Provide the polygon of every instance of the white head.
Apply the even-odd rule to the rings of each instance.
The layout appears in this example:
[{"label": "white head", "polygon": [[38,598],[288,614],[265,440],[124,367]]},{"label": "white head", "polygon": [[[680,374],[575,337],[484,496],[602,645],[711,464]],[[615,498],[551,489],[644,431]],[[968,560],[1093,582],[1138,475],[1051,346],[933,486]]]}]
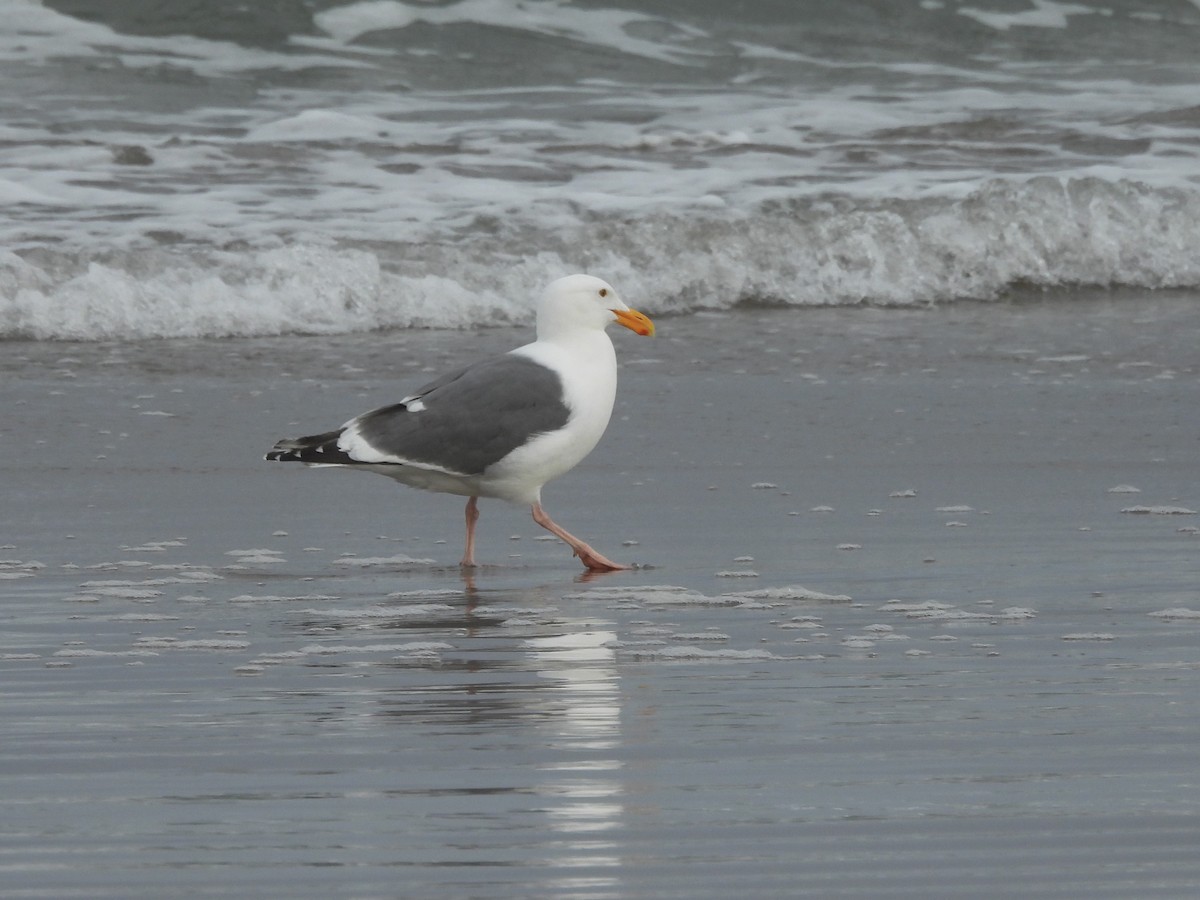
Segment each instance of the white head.
[{"label": "white head", "polygon": [[537,332],[539,339],[549,339],[558,334],[581,329],[602,330],[615,321],[640,335],[654,335],[654,326],[649,318],[626,305],[607,281],[585,274],[575,274],[555,280],[544,291],[538,304],[537,315]]}]

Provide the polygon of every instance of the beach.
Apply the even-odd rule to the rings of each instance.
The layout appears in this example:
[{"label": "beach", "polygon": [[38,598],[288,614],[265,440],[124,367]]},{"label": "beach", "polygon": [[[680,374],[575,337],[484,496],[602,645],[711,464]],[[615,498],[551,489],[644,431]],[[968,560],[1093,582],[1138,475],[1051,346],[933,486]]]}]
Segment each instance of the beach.
[{"label": "beach", "polygon": [[[1200,116],[1200,0],[741,4],[718,2],[245,0],[29,0],[6,4],[0,47],[0,868],[3,900],[191,897],[632,900],[760,898],[1190,898],[1200,896]],[[655,340],[612,329],[621,371],[614,418],[596,451],[542,493],[552,519],[630,570],[592,576],[522,508],[482,500],[474,567],[463,571],[464,498],[421,493],[372,475],[265,462],[275,441],[328,431],[469,361],[531,340],[537,296],[556,278],[592,273],[658,325]]]},{"label": "beach", "polygon": [[399,397],[448,367],[529,340],[528,329],[400,330],[333,336],[71,343],[7,341],[0,365],[4,439],[0,769],[5,897],[672,897],[1191,896],[1200,882],[1200,642],[1200,431],[1196,293],[1082,289],[924,308],[734,308],[659,319],[654,341],[614,334],[622,369],[616,412],[601,446],[542,496],[555,520],[633,570],[591,578],[519,508],[483,501],[475,571],[461,571],[462,500],[400,488],[378,477],[264,463],[276,439],[323,430]]}]

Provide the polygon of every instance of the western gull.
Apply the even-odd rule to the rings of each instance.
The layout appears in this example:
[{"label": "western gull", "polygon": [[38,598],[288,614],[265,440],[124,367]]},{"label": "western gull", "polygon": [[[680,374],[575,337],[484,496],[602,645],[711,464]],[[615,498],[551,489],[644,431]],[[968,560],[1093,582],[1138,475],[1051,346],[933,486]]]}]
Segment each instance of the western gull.
[{"label": "western gull", "polygon": [[466,536],[462,567],[474,566],[475,528],[478,517],[477,498],[492,497],[530,505],[534,522],[566,542],[589,571],[610,571],[629,568],[610,560],[554,522],[541,506],[541,486],[573,468],[595,447],[607,427],[615,399],[617,372],[615,350],[605,328],[614,321],[640,335],[654,335],[654,325],[647,316],[628,307],[609,284],[599,278],[579,273],[556,280],[544,290],[537,307],[536,340],[500,356],[479,361],[438,378],[397,403],[361,414],[334,431],[278,442],[264,458],[273,461],[298,461],[314,467],[338,467],[380,473],[412,487],[466,496]]}]

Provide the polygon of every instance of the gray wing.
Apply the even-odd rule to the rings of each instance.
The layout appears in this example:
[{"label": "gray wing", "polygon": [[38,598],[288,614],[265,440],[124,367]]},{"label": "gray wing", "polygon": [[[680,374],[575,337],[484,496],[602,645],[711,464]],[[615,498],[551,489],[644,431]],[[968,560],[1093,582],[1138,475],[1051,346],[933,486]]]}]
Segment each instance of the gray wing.
[{"label": "gray wing", "polygon": [[[561,380],[556,372],[523,356],[506,354],[454,371],[430,383],[400,403],[368,412],[351,421],[339,434],[340,453],[351,462],[379,464],[379,458],[371,459],[369,450],[402,464],[408,462],[465,475],[477,475],[541,433],[562,428],[571,413],[564,400]],[[320,461],[338,462],[327,455]]]}]

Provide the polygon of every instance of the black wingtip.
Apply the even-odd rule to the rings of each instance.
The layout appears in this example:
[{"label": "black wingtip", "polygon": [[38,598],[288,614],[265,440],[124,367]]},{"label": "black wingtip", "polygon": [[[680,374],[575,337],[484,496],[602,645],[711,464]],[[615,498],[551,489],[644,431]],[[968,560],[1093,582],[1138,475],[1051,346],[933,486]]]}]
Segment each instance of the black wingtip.
[{"label": "black wingtip", "polygon": [[336,444],[342,432],[334,431],[321,434],[293,439],[286,439],[278,441],[273,448],[264,455],[265,461],[294,461],[308,463],[345,464],[354,462]]}]

